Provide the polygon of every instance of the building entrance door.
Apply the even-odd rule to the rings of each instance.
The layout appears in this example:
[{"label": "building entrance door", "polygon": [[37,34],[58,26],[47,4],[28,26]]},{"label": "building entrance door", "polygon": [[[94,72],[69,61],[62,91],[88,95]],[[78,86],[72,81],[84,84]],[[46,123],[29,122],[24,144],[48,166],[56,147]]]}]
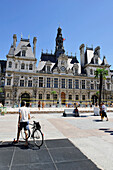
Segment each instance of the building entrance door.
[{"label": "building entrance door", "polygon": [[63,91],[61,94],[61,104],[65,105],[65,93]]},{"label": "building entrance door", "polygon": [[30,95],[27,93],[25,93],[21,95],[21,102],[24,101],[26,102],[26,106],[29,107],[30,105]]}]

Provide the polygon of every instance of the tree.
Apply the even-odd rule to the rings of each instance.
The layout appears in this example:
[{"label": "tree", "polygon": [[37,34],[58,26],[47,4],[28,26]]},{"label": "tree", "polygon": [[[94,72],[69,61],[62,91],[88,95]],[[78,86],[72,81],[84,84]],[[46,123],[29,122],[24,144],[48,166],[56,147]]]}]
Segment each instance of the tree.
[{"label": "tree", "polygon": [[51,91],[51,93],[53,96],[53,106],[54,104],[54,94],[56,94],[56,91]]},{"label": "tree", "polygon": [[105,70],[105,68],[102,69],[98,68],[95,72],[95,78],[99,78],[100,80],[99,93],[99,107],[101,103],[101,100],[102,88],[103,84],[103,79],[106,79],[106,77],[108,74],[108,70]]}]

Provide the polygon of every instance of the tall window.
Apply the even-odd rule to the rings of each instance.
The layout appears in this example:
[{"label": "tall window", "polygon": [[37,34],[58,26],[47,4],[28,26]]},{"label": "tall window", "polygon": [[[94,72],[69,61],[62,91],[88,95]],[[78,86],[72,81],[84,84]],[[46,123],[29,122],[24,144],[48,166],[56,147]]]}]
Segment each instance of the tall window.
[{"label": "tall window", "polygon": [[79,89],[79,80],[75,80],[75,89]]},{"label": "tall window", "polygon": [[54,88],[58,88],[58,78],[54,78]]},{"label": "tall window", "polygon": [[23,62],[21,65],[21,69],[25,69],[25,64]]},{"label": "tall window", "polygon": [[12,68],[12,63],[13,62],[9,61],[9,66],[7,67]]},{"label": "tall window", "polygon": [[65,79],[62,79],[62,88],[65,88]]},{"label": "tall window", "polygon": [[50,72],[50,66],[47,66],[47,72]]},{"label": "tall window", "polygon": [[99,84],[97,84],[97,90],[99,90]]},{"label": "tall window", "polygon": [[72,100],[72,95],[69,95],[68,99],[71,100]]},{"label": "tall window", "polygon": [[32,80],[28,80],[28,87],[32,87]]},{"label": "tall window", "polygon": [[42,94],[39,94],[39,99],[42,99]]},{"label": "tall window", "polygon": [[47,88],[50,88],[50,78],[47,78]]},{"label": "tall window", "polygon": [[43,77],[39,77],[39,87],[43,87]]},{"label": "tall window", "polygon": [[17,69],[18,64],[16,62],[15,65],[15,69]]},{"label": "tall window", "polygon": [[93,71],[94,70],[90,69],[90,75],[93,75]]},{"label": "tall window", "polygon": [[79,95],[76,95],[75,98],[75,100],[79,100]]},{"label": "tall window", "polygon": [[7,79],[7,85],[11,85],[11,79]]},{"label": "tall window", "polygon": [[57,100],[57,94],[54,94],[53,96],[54,100]]},{"label": "tall window", "polygon": [[78,70],[79,69],[75,68],[75,74],[78,74]]},{"label": "tall window", "polygon": [[47,94],[46,97],[47,100],[50,100],[50,94]]},{"label": "tall window", "polygon": [[91,89],[94,89],[94,84],[91,84]]},{"label": "tall window", "polygon": [[82,100],[85,100],[85,95],[82,95]]},{"label": "tall window", "polygon": [[110,90],[110,84],[107,84],[107,89]]},{"label": "tall window", "polygon": [[32,70],[33,69],[33,65],[31,63],[29,66],[29,70]]},{"label": "tall window", "polygon": [[82,89],[85,89],[85,80],[82,80]]},{"label": "tall window", "polygon": [[69,89],[72,89],[72,79],[69,79]]},{"label": "tall window", "polygon": [[26,56],[26,51],[24,49],[22,52],[22,56]]},{"label": "tall window", "polygon": [[23,87],[24,87],[24,80],[20,80],[20,86]]},{"label": "tall window", "polygon": [[95,59],[95,64],[98,64],[98,59]]}]

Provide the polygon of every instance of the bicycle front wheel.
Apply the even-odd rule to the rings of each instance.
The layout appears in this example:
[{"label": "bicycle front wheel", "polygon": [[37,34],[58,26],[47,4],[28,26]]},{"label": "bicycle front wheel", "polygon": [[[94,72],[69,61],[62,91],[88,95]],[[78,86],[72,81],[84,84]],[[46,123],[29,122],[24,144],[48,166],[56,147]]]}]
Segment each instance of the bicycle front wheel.
[{"label": "bicycle front wheel", "polygon": [[41,130],[37,130],[37,128],[34,132],[33,138],[36,146],[39,147],[43,145],[43,132],[42,134]]}]

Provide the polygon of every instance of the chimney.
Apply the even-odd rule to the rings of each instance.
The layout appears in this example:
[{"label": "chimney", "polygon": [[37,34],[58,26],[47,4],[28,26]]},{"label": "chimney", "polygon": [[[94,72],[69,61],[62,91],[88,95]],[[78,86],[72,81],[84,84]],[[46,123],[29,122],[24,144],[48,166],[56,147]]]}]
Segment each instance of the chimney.
[{"label": "chimney", "polygon": [[16,47],[17,37],[15,33],[13,36],[13,47],[15,48]]},{"label": "chimney", "polygon": [[37,38],[35,36],[33,39],[33,50],[34,58],[36,55],[36,46]]},{"label": "chimney", "polygon": [[95,49],[95,53],[97,53],[97,54],[100,59],[100,46],[97,46]]},{"label": "chimney", "polygon": [[81,44],[80,48],[79,46],[80,53],[81,65],[83,68],[84,64],[84,49],[85,45],[83,44]]}]

